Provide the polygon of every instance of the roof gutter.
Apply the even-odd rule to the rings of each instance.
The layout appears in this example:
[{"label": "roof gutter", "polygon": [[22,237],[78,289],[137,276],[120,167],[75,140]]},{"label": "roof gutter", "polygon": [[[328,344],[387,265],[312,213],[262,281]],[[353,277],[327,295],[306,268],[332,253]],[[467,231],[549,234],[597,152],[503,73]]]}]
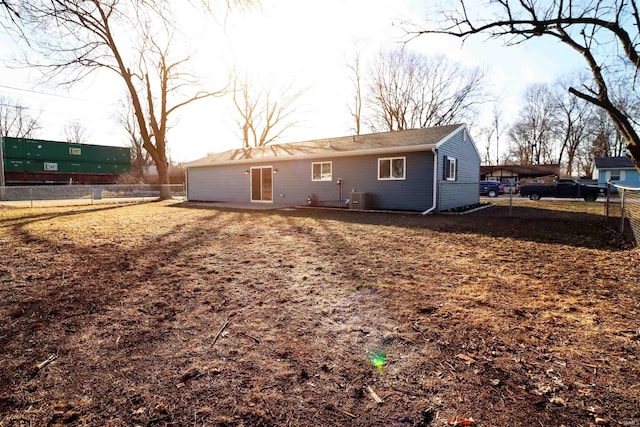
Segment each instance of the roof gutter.
[{"label": "roof gutter", "polygon": [[423,212],[422,211],[422,215],[426,215],[431,212],[435,210],[437,206],[437,181],[438,173],[437,169],[438,161],[438,156],[437,149],[432,149],[434,159],[434,163],[433,170],[434,168],[433,181],[433,197],[432,206],[428,209]]}]

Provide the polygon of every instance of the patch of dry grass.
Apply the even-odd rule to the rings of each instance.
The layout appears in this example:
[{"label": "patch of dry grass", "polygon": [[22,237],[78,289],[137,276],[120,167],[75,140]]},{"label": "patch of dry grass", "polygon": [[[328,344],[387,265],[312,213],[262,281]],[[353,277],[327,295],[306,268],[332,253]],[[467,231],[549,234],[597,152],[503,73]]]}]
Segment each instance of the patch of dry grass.
[{"label": "patch of dry grass", "polygon": [[[262,212],[196,208],[188,204],[155,203],[135,206],[0,210],[0,319],[0,425],[209,425],[224,426],[309,425],[416,426],[437,425],[455,416],[473,417],[479,425],[591,425],[598,416],[613,424],[638,422],[639,289],[638,252],[625,247],[599,213],[573,212],[563,204],[535,210],[527,202],[509,216],[507,207],[500,206],[463,216],[428,216],[311,210]],[[374,352],[387,356],[381,370],[369,360]],[[58,357],[42,369],[34,367],[52,354]],[[384,401],[373,400],[369,387]]]}]

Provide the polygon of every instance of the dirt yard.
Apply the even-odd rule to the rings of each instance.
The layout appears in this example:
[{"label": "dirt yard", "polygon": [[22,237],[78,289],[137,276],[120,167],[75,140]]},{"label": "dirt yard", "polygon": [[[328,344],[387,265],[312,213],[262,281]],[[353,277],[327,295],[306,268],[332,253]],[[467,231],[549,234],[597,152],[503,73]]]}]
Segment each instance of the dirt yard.
[{"label": "dirt yard", "polygon": [[499,426],[640,426],[640,251],[623,242],[599,211],[576,213],[571,210],[598,204],[520,201],[509,217],[507,206],[496,206],[466,215],[410,215],[323,210],[253,211],[214,209],[180,203],[0,210],[0,426],[363,426],[418,427],[452,425]]}]

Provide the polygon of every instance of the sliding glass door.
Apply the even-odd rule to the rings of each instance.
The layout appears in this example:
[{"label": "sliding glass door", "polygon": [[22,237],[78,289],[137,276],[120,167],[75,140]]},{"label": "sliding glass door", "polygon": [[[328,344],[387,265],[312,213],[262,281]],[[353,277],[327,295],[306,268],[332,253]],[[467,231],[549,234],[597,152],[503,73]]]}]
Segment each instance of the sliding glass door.
[{"label": "sliding glass door", "polygon": [[273,169],[270,165],[266,167],[251,167],[251,202],[272,202],[273,198]]}]

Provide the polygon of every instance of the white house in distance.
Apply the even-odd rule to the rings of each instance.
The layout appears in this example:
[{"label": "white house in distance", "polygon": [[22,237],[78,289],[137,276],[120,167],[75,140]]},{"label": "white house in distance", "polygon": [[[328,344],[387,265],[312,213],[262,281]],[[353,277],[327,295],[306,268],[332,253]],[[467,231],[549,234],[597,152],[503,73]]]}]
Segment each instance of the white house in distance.
[{"label": "white house in distance", "polygon": [[349,207],[353,209],[415,211],[423,213],[436,212],[476,205],[479,201],[479,180],[480,156],[465,124],[457,124],[430,128],[340,137],[231,150],[213,155],[185,164],[187,172],[187,198],[192,201],[204,201],[259,204],[276,207],[307,205],[335,207]]}]

